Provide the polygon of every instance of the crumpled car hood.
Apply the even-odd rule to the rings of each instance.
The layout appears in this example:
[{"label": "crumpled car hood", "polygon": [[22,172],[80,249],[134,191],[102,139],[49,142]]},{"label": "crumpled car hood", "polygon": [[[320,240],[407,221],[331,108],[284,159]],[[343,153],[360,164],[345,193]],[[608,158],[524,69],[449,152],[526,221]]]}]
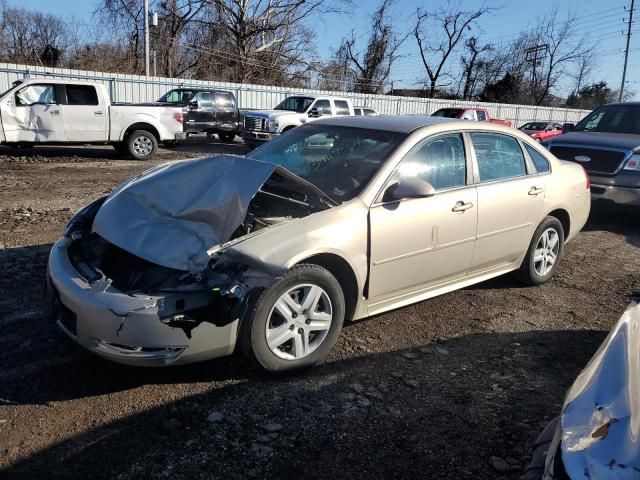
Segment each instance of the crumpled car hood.
[{"label": "crumpled car hood", "polygon": [[633,303],[626,311],[589,363],[577,378],[567,395],[561,418],[562,434],[561,442],[562,460],[566,471],[572,479],[586,478],[595,479],[640,479],[640,303]]},{"label": "crumpled car hood", "polygon": [[154,263],[183,271],[200,272],[206,267],[209,259],[207,251],[210,247],[227,241],[244,219],[251,199],[275,171],[283,172],[304,182],[275,164],[232,156],[217,156],[164,164],[149,170],[123,183],[112,192],[98,211],[91,230],[111,243],[137,256]]}]

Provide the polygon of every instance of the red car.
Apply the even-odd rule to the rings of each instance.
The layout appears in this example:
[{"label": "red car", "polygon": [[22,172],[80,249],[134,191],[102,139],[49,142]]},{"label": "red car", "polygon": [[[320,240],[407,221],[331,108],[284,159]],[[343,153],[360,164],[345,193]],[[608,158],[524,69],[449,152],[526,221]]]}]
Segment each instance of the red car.
[{"label": "red car", "polygon": [[556,122],[529,122],[520,127],[519,130],[523,132],[539,142],[561,135],[563,133],[561,124]]}]

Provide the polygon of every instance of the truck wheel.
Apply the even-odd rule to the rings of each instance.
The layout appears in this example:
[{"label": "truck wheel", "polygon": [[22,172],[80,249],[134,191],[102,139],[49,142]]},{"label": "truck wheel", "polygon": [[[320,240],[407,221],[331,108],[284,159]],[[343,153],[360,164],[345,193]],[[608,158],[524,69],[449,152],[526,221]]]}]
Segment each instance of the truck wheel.
[{"label": "truck wheel", "polygon": [[152,157],[156,153],[158,145],[155,136],[151,133],[145,130],[136,130],[128,135],[125,141],[128,153],[133,158],[139,160],[146,160]]},{"label": "truck wheel", "polygon": [[335,277],[327,270],[319,266],[310,264],[301,264],[290,269],[288,273],[270,287],[263,291],[253,304],[253,308],[242,321],[240,337],[240,345],[246,356],[261,368],[272,373],[286,373],[310,367],[322,360],[332,349],[341,331],[345,313],[345,303],[343,291]]},{"label": "truck wheel", "polygon": [[564,247],[564,231],[561,222],[556,218],[548,215],[540,224],[536,230],[531,241],[528,251],[519,270],[515,272],[516,278],[529,285],[540,285],[549,281],[558,268]]},{"label": "truck wheel", "polygon": [[221,141],[225,143],[233,143],[235,136],[235,134],[231,132],[220,132],[219,131],[218,136]]}]

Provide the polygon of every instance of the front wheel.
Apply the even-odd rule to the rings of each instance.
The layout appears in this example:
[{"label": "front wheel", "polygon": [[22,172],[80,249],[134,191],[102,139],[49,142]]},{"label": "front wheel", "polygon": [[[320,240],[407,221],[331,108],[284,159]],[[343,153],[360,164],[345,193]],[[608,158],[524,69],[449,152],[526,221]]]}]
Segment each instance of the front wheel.
[{"label": "front wheel", "polygon": [[129,134],[126,139],[125,142],[128,154],[133,158],[139,160],[146,160],[152,157],[156,153],[158,145],[156,138],[153,134],[145,130],[136,130]]},{"label": "front wheel", "polygon": [[547,216],[538,227],[535,232],[526,255],[520,268],[516,273],[516,276],[525,283],[531,285],[540,285],[549,281],[557,269],[564,249],[564,231],[561,222],[555,217]]},{"label": "front wheel", "polygon": [[302,264],[292,268],[285,276],[263,292],[255,302],[253,310],[243,321],[240,342],[245,355],[262,369],[272,373],[285,373],[310,367],[322,360],[332,349],[340,333],[344,319],[345,311],[344,295],[339,283],[329,271],[317,265]]}]

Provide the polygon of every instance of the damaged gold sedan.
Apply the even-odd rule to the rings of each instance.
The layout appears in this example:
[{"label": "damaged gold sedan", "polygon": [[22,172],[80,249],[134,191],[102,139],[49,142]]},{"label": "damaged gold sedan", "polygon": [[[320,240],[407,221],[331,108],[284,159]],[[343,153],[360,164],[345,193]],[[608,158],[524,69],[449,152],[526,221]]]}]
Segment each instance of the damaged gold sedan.
[{"label": "damaged gold sedan", "polygon": [[227,355],[240,348],[263,369],[274,372],[306,368],[323,359],[334,345],[345,320],[355,320],[403,306],[513,271],[529,285],[547,282],[558,267],[565,245],[585,224],[590,208],[589,184],[581,166],[560,161],[523,134],[505,127],[417,116],[400,117],[353,117],[322,120],[299,127],[243,157],[221,156],[164,164],[129,180],[107,195],[79,211],[70,221],[62,238],[53,246],[48,264],[47,291],[58,325],[81,345],[110,360],[137,365],[162,365],[186,363]]}]

